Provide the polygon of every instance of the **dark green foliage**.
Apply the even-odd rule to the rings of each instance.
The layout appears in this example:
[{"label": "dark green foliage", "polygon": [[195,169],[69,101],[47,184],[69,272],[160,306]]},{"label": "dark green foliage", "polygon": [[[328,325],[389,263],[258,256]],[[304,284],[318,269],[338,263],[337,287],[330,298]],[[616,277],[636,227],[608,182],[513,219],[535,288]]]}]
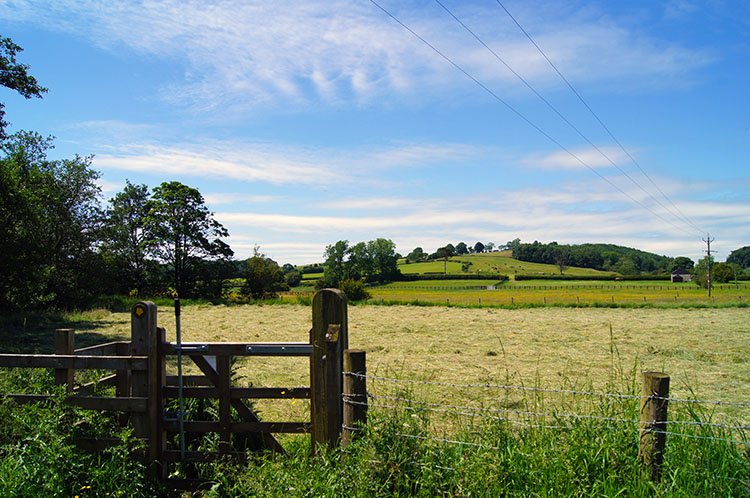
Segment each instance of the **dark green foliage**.
[{"label": "dark green foliage", "polygon": [[302,274],[298,271],[291,271],[285,274],[284,278],[286,282],[289,287],[295,287],[299,286],[302,281]]},{"label": "dark green foliage", "polygon": [[37,133],[19,132],[1,142],[2,155],[0,159],[0,240],[4,253],[0,263],[0,309],[25,309],[45,306],[72,307],[81,306],[96,293],[100,292],[106,285],[102,258],[92,249],[97,237],[99,218],[99,187],[95,184],[100,174],[90,168],[90,158],[76,158],[52,161],[47,159],[47,152],[52,146],[51,139],[44,139]]},{"label": "dark green foliage", "polygon": [[693,260],[687,257],[681,256],[674,259],[669,266],[669,273],[673,272],[679,269],[688,270],[692,270],[695,264]]},{"label": "dark green foliage", "polygon": [[367,290],[363,281],[361,280],[348,279],[340,282],[339,288],[347,297],[348,301],[361,301],[369,299],[371,296]]},{"label": "dark green foliage", "polygon": [[289,286],[285,283],[283,271],[276,262],[267,257],[256,250],[255,255],[246,260],[244,273],[245,283],[242,290],[243,294],[248,294],[254,299],[262,299],[268,297],[274,297],[276,293],[282,290],[288,290]]},{"label": "dark green foliage", "polygon": [[205,205],[203,197],[198,190],[174,181],[164,183],[153,189],[153,194],[146,204],[145,230],[148,235],[146,243],[151,247],[154,255],[164,263],[170,266],[173,274],[173,284],[176,291],[181,297],[189,297],[192,283],[189,272],[191,263],[198,258],[213,260],[229,259],[234,252],[219,238],[228,236],[228,231],[218,222],[213,219],[213,215]]},{"label": "dark green foliage", "polygon": [[[734,269],[730,264],[724,263],[715,263],[712,256],[710,261],[711,271],[711,284],[724,283],[733,280],[735,274]],[[708,269],[709,261],[707,257],[702,258],[693,269],[693,281],[699,286],[703,288],[708,288]]]},{"label": "dark green foliage", "polygon": [[421,247],[416,247],[413,251],[408,254],[406,258],[408,262],[418,262],[426,260],[428,256]]},{"label": "dark green foliage", "polygon": [[568,266],[618,272],[624,275],[636,275],[657,270],[666,271],[671,263],[671,258],[654,254],[639,250],[611,244],[596,244],[560,245],[555,242],[546,245],[536,241],[531,244],[519,244],[513,248],[513,257],[521,261],[559,265],[560,260],[564,260],[564,266]]},{"label": "dark green foliage", "polygon": [[332,245],[327,246],[325,253],[325,287],[337,287],[343,280],[350,279],[358,280],[363,279],[368,282],[396,280],[400,274],[397,267],[398,257],[395,251],[395,244],[389,239],[380,238],[366,242],[361,242],[351,247],[346,240],[339,241]]},{"label": "dark green foliage", "polygon": [[[131,451],[138,449],[129,429],[118,427],[117,416],[79,409],[62,403],[66,396],[58,391],[58,396],[51,404],[19,405],[8,399],[0,400],[0,438],[2,445],[0,452],[0,496],[29,497],[49,496],[53,497],[134,496],[170,496],[170,492],[157,483],[146,467],[131,456]],[[7,370],[0,372],[0,393],[37,393],[54,391],[52,374],[47,370],[24,370],[17,375]],[[77,448],[73,442],[75,436],[119,438],[122,443],[97,454],[88,453]]]},{"label": "dark green foliage", "polygon": [[731,252],[726,261],[727,263],[731,263],[739,265],[742,270],[750,268],[750,246],[745,246]]},{"label": "dark green foliage", "polygon": [[[47,93],[48,89],[40,86],[35,78],[27,72],[30,66],[16,62],[16,54],[24,50],[9,38],[0,37],[0,85],[9,89],[14,90],[27,99],[34,97],[41,98],[43,93]],[[5,140],[7,137],[5,130],[8,124],[4,120],[4,104],[0,103],[0,140]]]}]

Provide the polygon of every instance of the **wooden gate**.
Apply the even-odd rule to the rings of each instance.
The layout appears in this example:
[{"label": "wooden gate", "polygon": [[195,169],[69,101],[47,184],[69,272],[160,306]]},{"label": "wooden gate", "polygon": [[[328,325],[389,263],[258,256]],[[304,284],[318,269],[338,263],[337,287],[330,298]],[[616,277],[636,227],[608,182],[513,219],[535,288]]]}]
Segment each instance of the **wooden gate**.
[{"label": "wooden gate", "polygon": [[[348,346],[347,300],[343,293],[335,289],[324,289],[313,295],[313,323],[308,342],[250,343],[183,343],[180,352],[191,360],[203,374],[184,376],[183,398],[218,399],[218,420],[185,420],[185,433],[218,433],[218,451],[182,451],[167,444],[167,435],[178,431],[177,419],[166,412],[166,401],[178,397],[177,377],[166,373],[166,357],[178,354],[178,345],[165,340],[166,331],[157,323],[157,307],[151,302],[138,302],[131,310],[131,342],[121,341],[75,350],[73,330],[58,330],[56,355],[0,355],[0,367],[56,368],[56,383],[66,385],[71,395],[66,401],[87,409],[120,411],[128,413],[134,429],[134,437],[146,445],[145,459],[158,467],[165,477],[172,461],[207,461],[227,457],[244,458],[248,456],[231,448],[232,434],[258,433],[266,449],[284,452],[273,433],[310,433],[313,453],[322,445],[332,446],[338,443],[342,429],[343,352]],[[309,358],[311,385],[298,387],[232,387],[231,382],[231,358],[243,356],[288,356]],[[244,400],[284,398],[310,399],[310,421],[260,421]],[[94,369],[115,370],[114,374],[101,379],[98,385],[116,385],[115,397],[85,396],[88,386],[74,386],[75,369]],[[22,395],[6,394],[20,402],[36,402],[50,400],[50,395]],[[117,442],[99,439],[81,442],[91,449],[99,449]],[[232,420],[232,408],[241,420]]]}]

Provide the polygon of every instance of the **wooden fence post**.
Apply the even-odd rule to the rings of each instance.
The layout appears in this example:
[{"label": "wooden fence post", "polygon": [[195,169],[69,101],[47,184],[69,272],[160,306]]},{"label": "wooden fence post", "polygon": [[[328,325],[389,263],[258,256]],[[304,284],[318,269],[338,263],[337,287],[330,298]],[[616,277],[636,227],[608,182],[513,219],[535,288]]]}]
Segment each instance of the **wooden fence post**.
[{"label": "wooden fence post", "polygon": [[312,447],[314,453],[319,444],[334,446],[340,437],[343,420],[342,409],[342,378],[343,350],[348,348],[347,297],[339,289],[323,289],[314,293],[312,306],[313,326],[310,332],[310,341],[313,350],[310,360]]},{"label": "wooden fence post", "polygon": [[[343,362],[344,380],[343,389],[343,395],[344,403],[341,447],[347,447],[356,436],[356,432],[361,430],[360,426],[366,424],[367,411],[366,378],[362,375],[366,375],[366,354],[364,350],[356,350],[348,349],[344,351]],[[363,376],[352,375],[357,373]]]},{"label": "wooden fence post", "polygon": [[669,385],[670,377],[666,374],[658,372],[643,372],[643,378],[640,433],[639,460],[649,472],[652,481],[660,481],[666,440],[666,427],[668,400],[669,394]]},{"label": "wooden fence post", "polygon": [[134,413],[132,417],[135,437],[148,440],[146,459],[150,463],[156,462],[161,456],[163,432],[160,430],[163,416],[162,383],[162,377],[164,373],[163,362],[159,354],[159,345],[162,334],[157,329],[157,306],[152,302],[141,302],[134,304],[131,313],[131,355],[148,356],[148,370],[131,372],[132,396],[147,398],[147,412]]},{"label": "wooden fence post", "polygon": [[[75,350],[75,335],[73,329],[57,329],[55,336],[55,353],[62,355],[73,355]],[[55,385],[66,385],[66,392],[72,393],[74,386],[74,369],[55,369]]]}]

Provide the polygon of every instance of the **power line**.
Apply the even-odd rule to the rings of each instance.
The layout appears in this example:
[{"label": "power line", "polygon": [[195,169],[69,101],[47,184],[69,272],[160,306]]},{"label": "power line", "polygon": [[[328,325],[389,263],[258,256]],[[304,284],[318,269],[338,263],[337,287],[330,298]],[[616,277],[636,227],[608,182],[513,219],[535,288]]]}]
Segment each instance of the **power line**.
[{"label": "power line", "polygon": [[638,188],[665,210],[693,228],[699,229],[683,216],[682,218],[671,211],[669,207],[663,204],[660,200],[655,197],[633,178],[594,143],[574,124],[568,119],[550,102],[541,94],[522,76],[515,70],[486,43],[448,8],[439,0],[435,0],[435,2],[482,45],[519,80],[542,101],[585,141]]},{"label": "power line", "polygon": [[673,226],[678,230],[682,229],[645,205],[626,192],[579,157],[546,132],[515,108],[446,55],[383,7],[375,0],[368,0],[375,6],[427,46],[462,73],[495,99],[504,105],[512,112],[554,144],[626,197],[664,222]]},{"label": "power line", "polygon": [[685,222],[701,233],[705,232],[685,215],[673,201],[664,193],[630,153],[599,117],[596,113],[551,60],[541,48],[503,4],[500,0],[495,0],[499,5],[535,47],[548,63],[587,109],[607,133],[636,166],[641,172],[662,195],[677,211]]}]

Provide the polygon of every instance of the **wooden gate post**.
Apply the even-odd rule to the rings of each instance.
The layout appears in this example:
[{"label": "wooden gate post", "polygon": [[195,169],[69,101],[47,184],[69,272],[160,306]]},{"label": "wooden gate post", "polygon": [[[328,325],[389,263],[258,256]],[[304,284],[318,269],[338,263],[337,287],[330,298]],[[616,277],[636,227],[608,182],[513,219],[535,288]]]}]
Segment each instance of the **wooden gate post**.
[{"label": "wooden gate post", "polygon": [[[56,348],[55,353],[61,355],[75,355],[75,338],[73,329],[57,329],[55,336],[55,344]],[[55,369],[55,385],[66,385],[66,392],[72,393],[74,386],[74,369]]]},{"label": "wooden gate post", "polygon": [[148,369],[144,371],[135,371],[131,372],[132,396],[137,397],[147,398],[147,412],[133,413],[134,437],[147,439],[148,443],[146,456],[149,463],[160,461],[164,447],[163,414],[164,404],[162,394],[162,388],[165,382],[166,373],[164,359],[160,353],[160,343],[165,341],[165,329],[157,327],[157,307],[153,302],[143,301],[135,304],[132,309],[131,316],[131,355],[148,356]]},{"label": "wooden gate post", "polygon": [[312,304],[313,326],[310,332],[310,342],[313,350],[310,360],[312,451],[315,452],[319,444],[325,444],[332,448],[336,445],[341,434],[341,428],[343,421],[342,379],[343,350],[348,348],[348,332],[347,299],[344,293],[337,289],[323,289],[315,293]]},{"label": "wooden gate post", "polygon": [[643,372],[643,378],[640,435],[639,458],[642,464],[648,469],[651,479],[655,481],[660,480],[666,441],[666,426],[668,401],[670,377],[666,374],[658,372]]},{"label": "wooden gate post", "polygon": [[364,350],[356,350],[348,349],[344,351],[343,362],[344,377],[343,392],[344,405],[343,410],[343,419],[341,447],[347,447],[355,436],[356,432],[361,430],[360,426],[366,423],[367,411],[366,378],[355,374],[366,375],[366,354]]}]

